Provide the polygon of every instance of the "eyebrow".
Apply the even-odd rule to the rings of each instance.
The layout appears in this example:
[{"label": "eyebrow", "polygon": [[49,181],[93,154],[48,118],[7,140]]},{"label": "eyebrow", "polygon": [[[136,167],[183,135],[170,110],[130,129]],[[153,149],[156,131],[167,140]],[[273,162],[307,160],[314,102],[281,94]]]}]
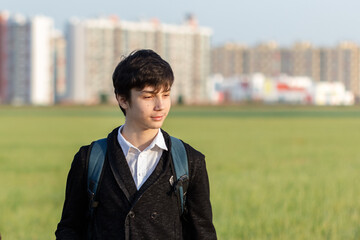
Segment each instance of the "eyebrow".
[{"label": "eyebrow", "polygon": [[[148,90],[142,90],[139,92],[144,93],[155,94],[159,92],[161,91],[157,91],[153,90],[152,91]],[[169,92],[170,92],[170,88],[169,90],[163,91],[161,92],[166,92],[164,93]]]},{"label": "eyebrow", "polygon": [[153,94],[157,91],[151,91],[141,90],[141,93],[146,93]]}]

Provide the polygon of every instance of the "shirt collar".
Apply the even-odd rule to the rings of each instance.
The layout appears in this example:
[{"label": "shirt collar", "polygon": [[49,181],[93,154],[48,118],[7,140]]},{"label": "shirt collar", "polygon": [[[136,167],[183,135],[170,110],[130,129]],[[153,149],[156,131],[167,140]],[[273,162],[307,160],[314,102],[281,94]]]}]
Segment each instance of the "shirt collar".
[{"label": "shirt collar", "polygon": [[[132,148],[138,150],[140,153],[140,150],[134,146],[129,142],[125,139],[121,133],[122,129],[124,125],[121,125],[118,130],[118,134],[117,139],[122,149],[125,156],[127,156],[128,153],[131,147]],[[143,150],[145,151],[151,149],[152,149],[156,146],[159,147],[159,148],[167,151],[168,149],[165,142],[164,137],[160,129],[159,130],[155,138],[154,139],[146,149]]]}]

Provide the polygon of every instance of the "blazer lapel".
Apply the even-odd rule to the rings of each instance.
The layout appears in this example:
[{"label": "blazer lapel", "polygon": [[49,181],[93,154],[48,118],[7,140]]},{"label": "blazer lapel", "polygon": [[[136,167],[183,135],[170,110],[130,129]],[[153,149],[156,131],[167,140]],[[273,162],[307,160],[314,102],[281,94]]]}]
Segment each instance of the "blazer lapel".
[{"label": "blazer lapel", "polygon": [[108,156],[110,168],[118,185],[125,195],[129,202],[132,202],[133,198],[137,191],[135,183],[132,177],[131,172],[127,163],[125,157],[121,148],[117,141],[117,128],[113,132],[109,134],[108,139]]},{"label": "blazer lapel", "polygon": [[[160,179],[164,177],[166,173],[170,168],[169,162],[171,161],[170,155],[168,151],[164,151],[159,162],[154,171],[145,182],[142,187],[138,191],[132,176],[130,169],[126,160],[123,152],[117,140],[118,128],[116,128],[109,134],[107,139],[108,147],[108,152],[107,154],[109,161],[110,168],[119,187],[125,195],[129,202],[135,204],[138,198],[149,188],[156,182]],[[166,144],[169,150],[171,147],[169,134],[162,130],[165,140]]]},{"label": "blazer lapel", "polygon": [[[162,155],[155,169],[136,194],[135,198],[136,200],[155,183],[160,180],[166,176],[169,170],[171,170],[170,163],[169,152],[164,150]],[[164,131],[162,131],[162,132],[164,136],[165,142],[168,148],[169,150],[170,148],[170,138],[168,134]]]}]

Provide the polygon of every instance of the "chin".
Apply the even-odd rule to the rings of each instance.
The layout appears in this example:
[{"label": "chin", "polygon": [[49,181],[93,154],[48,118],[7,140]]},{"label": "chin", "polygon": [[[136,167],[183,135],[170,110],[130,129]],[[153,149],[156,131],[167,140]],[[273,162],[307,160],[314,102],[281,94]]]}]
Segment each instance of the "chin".
[{"label": "chin", "polygon": [[162,121],[161,123],[159,123],[151,124],[151,128],[154,129],[158,129],[162,127],[163,123]]}]

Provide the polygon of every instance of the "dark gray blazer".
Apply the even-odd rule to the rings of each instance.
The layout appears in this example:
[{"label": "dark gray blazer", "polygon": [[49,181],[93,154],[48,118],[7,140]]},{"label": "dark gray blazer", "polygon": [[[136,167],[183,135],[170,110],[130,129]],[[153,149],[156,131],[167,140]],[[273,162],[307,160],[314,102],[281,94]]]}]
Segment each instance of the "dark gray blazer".
[{"label": "dark gray blazer", "polygon": [[[94,213],[93,218],[89,221],[88,212],[89,199],[87,193],[87,162],[89,151],[89,146],[83,146],[75,156],[67,179],[66,194],[62,216],[55,233],[57,239],[86,239],[88,226],[91,230],[92,239],[162,239],[166,240],[173,239],[216,239],[216,233],[212,221],[212,213],[209,195],[209,185],[204,156],[189,145],[185,143],[189,164],[189,183],[186,202],[187,212],[181,217],[178,200],[169,180],[174,175],[171,165],[171,153],[164,151],[155,170],[138,191],[136,187],[124,155],[117,141],[118,127],[108,135],[108,150],[97,195],[99,204]],[[168,149],[171,150],[169,134],[162,130]]]}]

